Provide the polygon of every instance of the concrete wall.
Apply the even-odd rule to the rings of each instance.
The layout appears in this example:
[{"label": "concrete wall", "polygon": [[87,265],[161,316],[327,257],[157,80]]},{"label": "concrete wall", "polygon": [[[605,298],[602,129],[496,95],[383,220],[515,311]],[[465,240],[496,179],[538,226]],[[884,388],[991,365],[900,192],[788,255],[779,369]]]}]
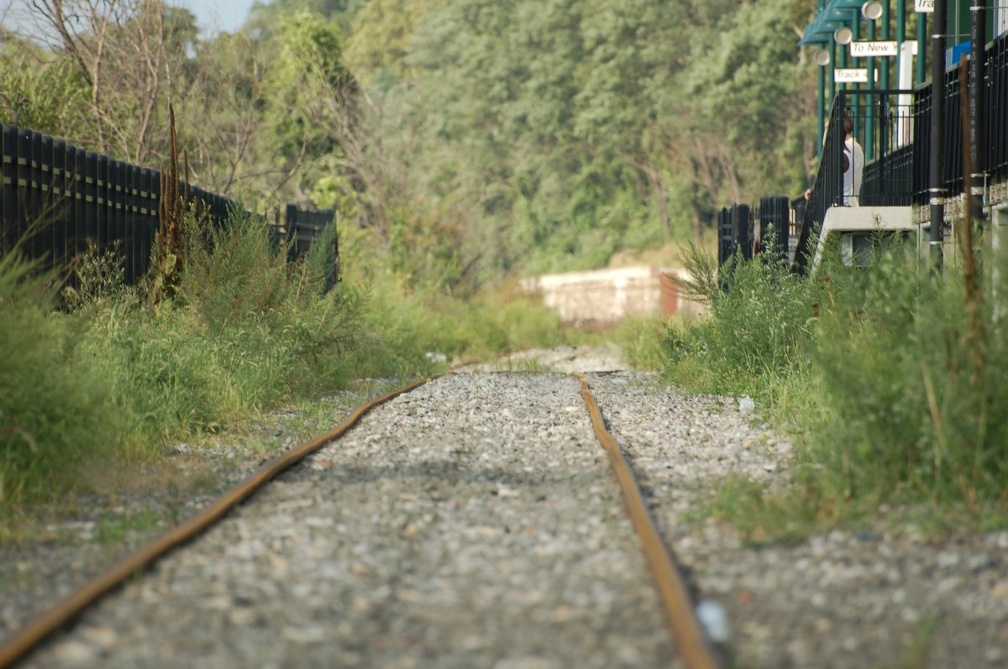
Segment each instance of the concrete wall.
[{"label": "concrete wall", "polygon": [[563,322],[578,325],[603,325],[612,324],[629,317],[667,317],[677,314],[689,317],[698,314],[700,306],[682,299],[678,288],[679,270],[645,267],[628,268],[547,275],[523,281],[522,286],[526,291],[541,293],[544,304],[556,310]]}]

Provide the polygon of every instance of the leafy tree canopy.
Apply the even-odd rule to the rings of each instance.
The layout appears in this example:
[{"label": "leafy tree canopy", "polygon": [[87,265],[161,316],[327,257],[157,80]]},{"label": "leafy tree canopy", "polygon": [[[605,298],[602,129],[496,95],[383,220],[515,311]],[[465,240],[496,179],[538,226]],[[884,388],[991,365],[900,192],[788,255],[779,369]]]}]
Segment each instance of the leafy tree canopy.
[{"label": "leafy tree canopy", "polygon": [[[110,0],[102,5],[114,22],[71,26],[70,38],[22,52],[8,40],[0,66],[0,114],[128,159],[164,155],[164,108],[175,101],[182,136],[192,148],[192,168],[205,185],[264,206],[285,201],[338,203],[359,225],[372,229],[377,249],[416,281],[430,281],[449,290],[463,290],[511,272],[530,273],[604,265],[614,253],[696,236],[712,225],[717,208],[767,195],[793,194],[804,187],[815,96],[813,68],[800,59],[797,36],[815,6],[806,0],[279,0],[258,3],[239,34],[200,39],[191,14],[154,0]],[[57,19],[82,0],[36,0]],[[91,46],[100,37],[114,50],[99,65]]]}]

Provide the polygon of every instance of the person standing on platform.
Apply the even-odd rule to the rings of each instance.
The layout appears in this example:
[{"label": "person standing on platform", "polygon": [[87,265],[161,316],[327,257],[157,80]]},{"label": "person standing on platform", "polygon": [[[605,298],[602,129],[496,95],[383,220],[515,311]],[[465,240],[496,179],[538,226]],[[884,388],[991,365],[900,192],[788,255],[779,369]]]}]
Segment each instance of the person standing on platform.
[{"label": "person standing on platform", "polygon": [[850,116],[846,116],[844,122],[845,136],[843,154],[843,201],[845,206],[859,206],[860,193],[862,183],[864,160],[864,150],[852,134],[853,120]]}]

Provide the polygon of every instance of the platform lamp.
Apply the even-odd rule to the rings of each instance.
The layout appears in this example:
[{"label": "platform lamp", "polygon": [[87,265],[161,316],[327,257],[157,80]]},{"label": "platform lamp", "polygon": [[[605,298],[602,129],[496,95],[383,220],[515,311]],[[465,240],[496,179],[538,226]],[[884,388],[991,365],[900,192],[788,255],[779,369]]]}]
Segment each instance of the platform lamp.
[{"label": "platform lamp", "polygon": [[[848,46],[853,40],[853,33],[850,27],[846,26],[841,26],[834,31],[833,38],[834,44],[843,47]],[[846,68],[848,65],[848,56],[847,49],[838,49],[837,67]],[[846,85],[841,83],[841,89],[845,89]]]},{"label": "platform lamp", "polygon": [[[846,26],[841,26],[834,31],[833,38],[834,44],[840,47],[847,47],[853,40],[853,33],[850,27]],[[848,65],[848,50],[845,48],[836,49],[837,55],[837,66],[845,69]],[[840,86],[841,90],[846,90],[847,85],[841,81]]]},{"label": "platform lamp", "polygon": [[883,12],[883,4],[877,0],[869,0],[862,5],[861,13],[864,18],[869,21],[874,21],[880,18]]},{"label": "platform lamp", "polygon": [[850,44],[853,39],[853,33],[850,27],[846,26],[841,26],[834,31],[834,40],[837,44],[845,46]]}]

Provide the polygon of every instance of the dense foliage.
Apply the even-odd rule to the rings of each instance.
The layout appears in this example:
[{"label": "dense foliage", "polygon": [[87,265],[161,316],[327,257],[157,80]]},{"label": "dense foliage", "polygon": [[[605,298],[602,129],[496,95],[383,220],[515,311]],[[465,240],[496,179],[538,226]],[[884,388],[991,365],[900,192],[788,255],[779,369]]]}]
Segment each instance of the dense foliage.
[{"label": "dense foliage", "polygon": [[[391,23],[396,11],[406,16],[393,24],[413,27],[398,60],[380,59],[352,37],[348,54],[382,108],[391,155],[410,160],[405,190],[427,206],[428,217],[463,220],[462,253],[481,259],[483,269],[496,273],[513,269],[540,271],[605,265],[616,250],[651,246],[695,234],[725,201],[770,190],[790,193],[800,187],[804,166],[800,142],[789,144],[788,131],[807,111],[800,105],[780,105],[783,91],[802,90],[802,70],[792,32],[807,17],[781,3],[699,3],[652,0],[548,0],[457,0],[427,3],[427,11],[404,14],[415,3],[371,2],[356,20],[362,36]],[[768,149],[772,157],[758,162],[749,158]]]},{"label": "dense foliage", "polygon": [[90,473],[121,471],[158,460],[167,444],[198,443],[214,434],[238,432],[270,410],[319,400],[362,379],[406,380],[433,373],[450,360],[483,359],[530,346],[569,343],[554,313],[526,296],[496,294],[495,299],[467,304],[419,291],[404,293],[399,278],[378,262],[353,230],[341,240],[348,269],[342,281],[326,292],[326,244],[315,244],[305,258],[289,264],[285,248],[273,248],[255,218],[234,216],[224,228],[207,233],[190,217],[187,227],[187,258],[178,291],[171,299],[152,300],[154,280],[138,286],[124,286],[122,262],[114,255],[95,249],[76,266],[76,284],[58,302],[52,278],[11,252],[0,257],[0,346],[16,355],[0,355],[0,544],[5,540],[6,525],[24,504],[90,488]]},{"label": "dense foliage", "polygon": [[795,193],[802,188],[815,139],[811,130],[811,68],[802,63],[796,34],[813,9],[806,0],[743,2],[674,0],[281,0],[258,4],[238,34],[201,35],[190,11],[147,0],[115,0],[86,13],[82,1],[32,2],[28,20],[7,16],[0,37],[0,120],[53,134],[114,157],[157,166],[167,158],[166,106],[173,102],[192,181],[212,191],[234,196],[260,210],[285,202],[340,207],[342,218],[370,231],[375,249],[410,282],[464,295],[509,274],[604,266],[615,253],[698,237],[721,206],[774,193]]},{"label": "dense foliage", "polygon": [[[753,396],[771,420],[796,440],[796,485],[787,500],[775,500],[773,494],[735,482],[727,495],[737,496],[740,484],[749,508],[734,508],[729,512],[766,531],[768,515],[779,515],[782,509],[813,522],[877,515],[879,505],[920,509],[933,505],[942,531],[954,524],[985,528],[1005,525],[1008,505],[1008,404],[998,386],[1008,373],[1004,334],[1007,295],[1004,252],[984,256],[983,299],[976,304],[979,319],[972,319],[963,278],[954,266],[940,279],[910,253],[880,250],[869,268],[849,268],[833,262],[811,279],[798,279],[780,265],[759,261],[726,267],[720,277],[731,276],[723,291],[714,260],[696,251],[688,261],[711,308],[710,317],[685,329],[667,327],[660,338],[665,370],[671,380],[694,390]],[[786,532],[788,527],[773,519],[768,524]]]}]

